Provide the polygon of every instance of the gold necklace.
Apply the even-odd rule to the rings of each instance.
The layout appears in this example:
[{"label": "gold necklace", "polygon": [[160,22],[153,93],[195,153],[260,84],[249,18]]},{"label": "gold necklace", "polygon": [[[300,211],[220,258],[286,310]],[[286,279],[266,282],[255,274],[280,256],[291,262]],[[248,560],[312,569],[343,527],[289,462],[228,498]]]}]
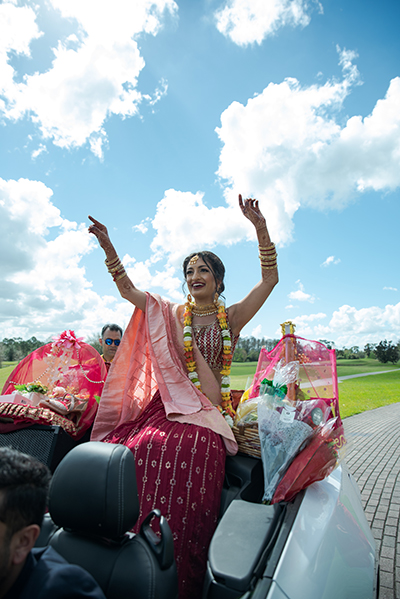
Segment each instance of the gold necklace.
[{"label": "gold necklace", "polygon": [[201,317],[210,315],[215,314],[218,312],[218,308],[214,303],[203,306],[195,304],[192,307],[192,311],[193,315],[199,316]]}]

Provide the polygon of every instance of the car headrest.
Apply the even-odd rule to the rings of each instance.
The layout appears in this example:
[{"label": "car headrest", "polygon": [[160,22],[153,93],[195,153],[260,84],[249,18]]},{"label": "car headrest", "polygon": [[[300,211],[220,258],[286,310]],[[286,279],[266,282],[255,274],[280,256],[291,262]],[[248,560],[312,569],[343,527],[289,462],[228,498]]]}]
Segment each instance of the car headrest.
[{"label": "car headrest", "polygon": [[49,511],[55,525],[72,530],[108,538],[118,538],[133,527],[138,518],[139,508],[134,459],[132,452],[123,445],[95,442],[87,442],[75,447],[65,456],[56,469],[51,482],[49,494]]}]

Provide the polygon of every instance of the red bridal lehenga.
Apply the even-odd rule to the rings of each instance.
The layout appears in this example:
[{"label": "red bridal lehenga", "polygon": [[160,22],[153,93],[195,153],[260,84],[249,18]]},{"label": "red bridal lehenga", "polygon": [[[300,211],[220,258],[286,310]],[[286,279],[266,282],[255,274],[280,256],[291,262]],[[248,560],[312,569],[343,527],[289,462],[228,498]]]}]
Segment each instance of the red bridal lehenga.
[{"label": "red bridal lehenga", "polygon": [[[206,570],[208,548],[217,523],[225,469],[226,447],[220,435],[206,427],[168,420],[159,390],[139,417],[121,424],[102,440],[111,443],[121,443],[131,449],[135,457],[140,509],[139,519],[133,531],[138,532],[144,519],[152,509],[159,508],[169,524],[173,534],[175,556],[178,572],[180,599],[200,599]],[[222,341],[219,326],[216,320],[210,325],[193,328],[196,341],[209,365],[219,367],[222,362]],[[232,338],[232,346],[236,344],[237,338]]]},{"label": "red bridal lehenga", "polygon": [[135,457],[140,509],[139,519],[133,531],[137,533],[146,515],[154,508],[159,508],[169,524],[173,534],[175,556],[178,572],[180,599],[201,597],[202,587],[205,575],[208,547],[217,523],[224,475],[226,450],[221,437],[207,428],[167,420],[159,392],[157,392],[153,399],[138,419],[133,422],[124,423],[106,437],[104,441],[112,443],[121,443],[131,449]]}]

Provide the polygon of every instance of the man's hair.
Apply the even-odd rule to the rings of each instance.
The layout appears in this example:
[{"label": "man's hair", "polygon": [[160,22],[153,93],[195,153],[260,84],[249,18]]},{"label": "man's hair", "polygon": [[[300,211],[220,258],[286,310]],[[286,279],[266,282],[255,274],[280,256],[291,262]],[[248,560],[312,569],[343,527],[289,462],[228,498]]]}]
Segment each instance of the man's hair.
[{"label": "man's hair", "polygon": [[119,325],[115,324],[105,324],[102,329],[101,333],[101,337],[103,340],[103,336],[106,330],[108,329],[111,331],[119,331],[121,335],[121,337],[123,336],[123,332],[121,327]]},{"label": "man's hair", "polygon": [[6,524],[10,536],[25,527],[34,524],[41,526],[46,507],[51,474],[47,466],[32,456],[20,452],[10,447],[1,447],[0,452],[0,521]]}]

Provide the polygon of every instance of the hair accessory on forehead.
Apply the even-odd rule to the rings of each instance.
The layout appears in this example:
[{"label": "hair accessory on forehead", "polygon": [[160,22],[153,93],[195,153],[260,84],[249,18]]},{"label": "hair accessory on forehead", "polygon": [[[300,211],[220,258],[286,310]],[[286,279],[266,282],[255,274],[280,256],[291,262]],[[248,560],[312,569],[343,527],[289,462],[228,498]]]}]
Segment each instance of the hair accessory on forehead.
[{"label": "hair accessory on forehead", "polygon": [[195,255],[190,259],[189,264],[190,265],[194,265],[198,261],[199,257],[197,254]]}]

